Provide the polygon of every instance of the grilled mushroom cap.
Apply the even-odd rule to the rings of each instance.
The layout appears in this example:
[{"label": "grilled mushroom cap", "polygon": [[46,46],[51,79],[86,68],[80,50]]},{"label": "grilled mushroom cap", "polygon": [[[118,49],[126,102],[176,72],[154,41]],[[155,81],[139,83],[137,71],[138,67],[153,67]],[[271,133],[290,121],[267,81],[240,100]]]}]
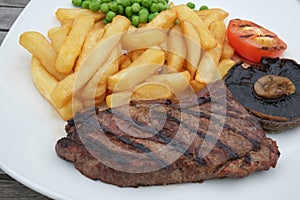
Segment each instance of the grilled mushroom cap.
[{"label": "grilled mushroom cap", "polygon": [[259,64],[245,65],[245,63],[240,62],[230,70],[225,78],[226,85],[232,93],[234,97],[252,113],[259,118],[262,126],[265,130],[278,131],[295,127],[300,124],[300,65],[294,61],[289,59],[269,58],[263,58]]}]

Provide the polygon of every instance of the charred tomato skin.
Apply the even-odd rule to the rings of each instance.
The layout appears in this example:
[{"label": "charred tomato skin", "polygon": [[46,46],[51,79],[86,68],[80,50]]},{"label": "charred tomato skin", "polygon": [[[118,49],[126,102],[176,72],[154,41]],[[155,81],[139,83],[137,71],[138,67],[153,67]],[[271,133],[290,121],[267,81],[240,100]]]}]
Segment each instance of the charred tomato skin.
[{"label": "charred tomato skin", "polygon": [[246,59],[250,61],[255,63],[259,63],[262,57],[268,57],[275,58],[280,56],[287,48],[286,43],[279,38],[276,34],[269,30],[265,28],[250,21],[238,19],[231,19],[228,25],[227,32],[227,38],[230,44],[235,50],[239,54]]}]

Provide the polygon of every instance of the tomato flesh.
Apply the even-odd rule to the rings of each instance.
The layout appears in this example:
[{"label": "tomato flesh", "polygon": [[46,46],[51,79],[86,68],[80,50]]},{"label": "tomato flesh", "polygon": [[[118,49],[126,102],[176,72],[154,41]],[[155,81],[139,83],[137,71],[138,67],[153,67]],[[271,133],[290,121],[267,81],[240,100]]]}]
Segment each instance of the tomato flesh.
[{"label": "tomato flesh", "polygon": [[279,57],[287,48],[286,43],[281,40],[276,34],[263,27],[256,24],[250,21],[237,19],[232,19],[229,23],[227,30],[227,38],[229,43],[235,50],[239,54],[246,59],[252,62],[259,63],[262,57],[273,57],[271,58]]}]

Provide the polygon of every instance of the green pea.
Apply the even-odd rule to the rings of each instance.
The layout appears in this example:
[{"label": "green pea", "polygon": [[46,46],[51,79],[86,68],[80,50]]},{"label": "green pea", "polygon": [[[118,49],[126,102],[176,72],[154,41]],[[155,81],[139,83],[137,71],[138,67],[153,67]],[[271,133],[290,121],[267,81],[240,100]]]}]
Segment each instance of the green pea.
[{"label": "green pea", "polygon": [[121,4],[125,9],[126,7],[131,5],[130,0],[122,0],[121,3]]},{"label": "green pea", "polygon": [[84,9],[89,9],[90,1],[83,1],[81,7]]},{"label": "green pea", "polygon": [[104,18],[103,20],[104,24],[107,24],[109,22]]},{"label": "green pea", "polygon": [[82,4],[82,0],[72,0],[72,4],[77,7],[80,7]]},{"label": "green pea", "polygon": [[116,15],[116,13],[112,11],[110,11],[106,13],[105,19],[109,22],[113,21],[112,20]]},{"label": "green pea", "polygon": [[99,1],[94,1],[89,4],[89,9],[94,12],[96,12],[100,9],[100,5],[101,5]]},{"label": "green pea", "polygon": [[139,23],[140,23],[139,18],[137,15],[133,15],[131,18],[131,24],[134,26],[138,27]]},{"label": "green pea", "polygon": [[144,14],[145,14],[149,15],[149,11],[145,8],[143,8],[139,11],[139,15]]},{"label": "green pea", "polygon": [[142,23],[147,23],[148,19],[148,17],[149,15],[145,13],[143,13],[139,15],[139,22]]},{"label": "green pea", "polygon": [[141,4],[142,4],[143,7],[148,8],[151,6],[152,2],[152,0],[142,0]]},{"label": "green pea", "polygon": [[131,7],[132,7],[132,12],[134,13],[138,13],[140,10],[140,4],[138,3],[133,3]]},{"label": "green pea", "polygon": [[122,15],[124,14],[124,7],[122,5],[118,5],[117,7],[118,9],[117,10],[117,14]]},{"label": "green pea", "polygon": [[160,3],[163,3],[164,5],[165,1],[166,0],[157,0],[159,4]]},{"label": "green pea", "polygon": [[125,9],[125,13],[128,18],[132,16],[133,15],[132,8],[131,6],[127,6]]},{"label": "green pea", "polygon": [[155,13],[159,11],[159,7],[157,3],[153,3],[150,7],[150,11],[151,13]]},{"label": "green pea", "polygon": [[195,8],[195,4],[191,2],[189,2],[186,4],[189,8],[194,9]]},{"label": "green pea", "polygon": [[160,13],[162,11],[165,10],[165,6],[164,3],[159,2],[158,4],[159,10]]},{"label": "green pea", "polygon": [[109,5],[109,9],[114,12],[118,11],[117,10],[117,5],[119,5],[115,2],[111,2]]},{"label": "green pea", "polygon": [[158,14],[157,11],[156,13],[152,13],[148,16],[148,20],[149,22],[155,18]]},{"label": "green pea", "polygon": [[104,13],[107,13],[109,10],[109,5],[106,3],[102,3],[100,7],[100,11]]},{"label": "green pea", "polygon": [[205,10],[209,9],[208,6],[204,5],[202,5],[199,10]]},{"label": "green pea", "polygon": [[116,0],[116,2],[118,5],[122,5],[122,1],[124,0]]},{"label": "green pea", "polygon": [[102,0],[102,3],[107,3],[111,2],[111,0]]},{"label": "green pea", "polygon": [[156,0],[152,0],[152,3],[158,3],[160,1]]}]

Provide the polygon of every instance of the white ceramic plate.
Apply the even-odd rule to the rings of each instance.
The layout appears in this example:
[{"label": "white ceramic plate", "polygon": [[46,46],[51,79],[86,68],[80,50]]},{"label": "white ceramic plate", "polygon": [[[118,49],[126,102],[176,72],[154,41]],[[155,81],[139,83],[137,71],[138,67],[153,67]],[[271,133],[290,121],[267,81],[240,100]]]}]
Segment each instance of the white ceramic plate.
[{"label": "white ceramic plate", "polygon": [[[143,187],[135,189],[129,188],[121,188],[88,179],[75,170],[73,164],[68,163],[57,157],[54,148],[56,141],[64,135],[64,123],[52,108],[39,94],[34,87],[31,79],[29,63],[31,55],[18,44],[18,37],[22,32],[32,30],[38,31],[46,35],[49,28],[58,24],[54,14],[56,9],[60,7],[71,7],[71,0],[32,0],[25,9],[9,32],[0,49],[0,103],[1,107],[0,118],[1,125],[0,138],[0,167],[11,176],[31,188],[43,194],[56,199],[129,199],[133,200],[148,199],[198,199],[202,198],[209,199],[279,199],[295,199],[300,196],[299,184],[300,172],[300,128],[285,132],[279,135],[270,136],[277,140],[282,154],[276,169],[256,173],[246,178],[236,179],[209,180],[201,184],[182,184],[167,186]],[[300,18],[300,2],[296,0],[281,1],[267,0],[238,1],[234,0],[204,0],[200,2],[211,7],[220,7],[228,11],[230,15],[228,19],[233,18],[249,19],[270,29],[277,33],[289,46],[284,56],[300,61],[299,49],[300,45],[300,28],[298,22]],[[175,1],[177,5],[179,1]]]}]

